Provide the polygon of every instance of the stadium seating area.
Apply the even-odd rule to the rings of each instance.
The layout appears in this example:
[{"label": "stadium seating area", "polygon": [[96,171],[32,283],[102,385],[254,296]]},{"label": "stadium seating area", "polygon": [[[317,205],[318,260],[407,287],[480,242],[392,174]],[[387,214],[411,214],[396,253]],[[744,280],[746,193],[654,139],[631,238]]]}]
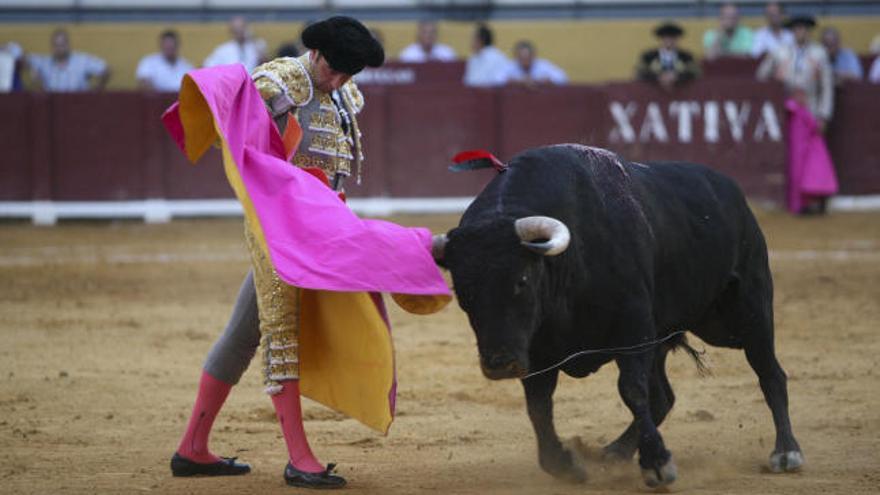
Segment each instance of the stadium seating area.
[{"label": "stadium seating area", "polygon": [[[50,31],[62,24],[70,29],[74,49],[93,53],[107,60],[114,72],[109,89],[126,89],[135,87],[134,69],[140,57],[156,50],[156,37],[165,27],[173,27],[181,33],[183,56],[198,66],[212,48],[227,38],[225,22],[232,13],[245,13],[251,20],[255,36],[265,39],[272,52],[283,43],[296,38],[305,21],[333,12],[353,13],[383,34],[387,52],[394,54],[413,41],[416,20],[427,17],[440,19],[440,41],[452,46],[462,58],[467,56],[474,19],[489,18],[496,33],[498,47],[509,53],[516,41],[527,38],[535,42],[540,56],[550,59],[567,71],[573,83],[631,79],[637,53],[655,43],[651,30],[661,18],[675,18],[686,30],[681,47],[701,54],[700,42],[703,31],[715,25],[720,0],[542,0],[276,0],[0,0],[0,18],[4,19],[0,43],[15,40],[28,52],[48,52]],[[845,34],[845,44],[859,53],[867,53],[872,38],[880,33],[880,17],[877,2],[868,0],[804,0],[783,2],[791,13],[806,12],[819,15],[820,26],[835,25]],[[739,2],[744,24],[753,27],[761,25],[764,0],[747,0]]]}]

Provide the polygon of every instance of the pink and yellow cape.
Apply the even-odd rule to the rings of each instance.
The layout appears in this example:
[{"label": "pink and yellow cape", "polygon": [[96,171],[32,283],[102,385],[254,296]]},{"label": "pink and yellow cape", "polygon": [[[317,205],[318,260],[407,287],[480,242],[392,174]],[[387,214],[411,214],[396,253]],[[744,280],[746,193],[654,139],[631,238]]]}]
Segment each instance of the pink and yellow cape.
[{"label": "pink and yellow cape", "polygon": [[359,219],[321,180],[287,162],[291,154],[265,108],[264,102],[243,66],[236,64],[192,71],[184,77],[178,101],[163,116],[164,125],[191,162],[196,162],[213,144],[221,147],[226,176],[242,206],[246,221],[283,281],[304,290],[300,340],[300,386],[304,395],[385,434],[394,418],[396,381],[392,340],[379,293],[388,291],[405,310],[423,315],[440,310],[450,299],[449,291],[430,254],[431,232],[421,228],[406,228],[389,222]]}]

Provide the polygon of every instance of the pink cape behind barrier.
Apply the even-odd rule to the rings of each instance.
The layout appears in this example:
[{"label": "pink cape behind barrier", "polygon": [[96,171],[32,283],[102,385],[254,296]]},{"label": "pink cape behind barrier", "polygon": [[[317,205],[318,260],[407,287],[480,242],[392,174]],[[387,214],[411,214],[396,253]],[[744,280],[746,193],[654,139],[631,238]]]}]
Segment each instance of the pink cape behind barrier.
[{"label": "pink cape behind barrier", "polygon": [[831,157],[817,123],[810,110],[792,98],[785,103],[789,114],[789,128],[787,206],[792,213],[799,213],[812,199],[826,197],[836,194],[838,190],[838,184]]}]

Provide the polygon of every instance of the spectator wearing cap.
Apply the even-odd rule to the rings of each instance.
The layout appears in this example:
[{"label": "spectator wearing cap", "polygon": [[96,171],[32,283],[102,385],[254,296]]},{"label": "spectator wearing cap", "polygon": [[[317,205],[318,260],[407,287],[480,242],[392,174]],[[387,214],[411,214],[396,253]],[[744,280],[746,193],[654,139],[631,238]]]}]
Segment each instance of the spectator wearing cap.
[{"label": "spectator wearing cap", "polygon": [[513,49],[514,61],[508,65],[505,77],[506,83],[533,86],[539,84],[547,84],[562,85],[567,83],[568,79],[565,71],[548,60],[541,58],[537,58],[534,44],[527,40],[518,41]]},{"label": "spectator wearing cap", "polygon": [[483,87],[501,86],[505,84],[510,61],[503,52],[494,46],[494,34],[486,24],[479,24],[475,29],[472,40],[472,54],[467,60],[464,77],[464,84],[468,86]]},{"label": "spectator wearing cap", "polygon": [[780,47],[759,65],[757,75],[759,80],[775,79],[785,84],[787,90],[794,97],[805,102],[823,129],[833,115],[833,72],[825,49],[818,43],[811,41],[810,34],[816,24],[815,19],[810,16],[795,16],[787,21],[786,27],[792,29],[795,39],[795,44]]},{"label": "spectator wearing cap", "polygon": [[833,113],[833,72],[825,49],[818,43],[811,41],[810,34],[816,23],[811,16],[794,16],[785,25],[793,31],[795,43],[789,46],[783,46],[761,62],[757,75],[760,80],[774,79],[783,83],[789,96],[785,106],[789,112],[788,125],[788,169],[787,204],[790,211],[797,214],[825,212],[825,199],[837,191],[837,183],[832,163],[822,136]]},{"label": "spectator wearing cap", "polygon": [[208,67],[219,65],[238,63],[242,63],[249,72],[266,59],[266,44],[264,40],[253,37],[246,19],[241,16],[234,16],[229,23],[229,32],[232,39],[216,47],[204,61],[203,66]]},{"label": "spectator wearing cap", "polygon": [[455,52],[450,46],[443,44],[437,42],[438,38],[438,28],[436,22],[425,20],[418,23],[416,41],[403,49],[398,56],[399,61],[407,63],[440,62],[448,62],[455,61],[457,57]]},{"label": "spectator wearing cap", "polygon": [[136,70],[136,78],[141,89],[164,92],[175,92],[179,91],[183,76],[193,68],[192,63],[179,55],[179,36],[175,30],[166,30],[159,35],[159,52],[148,55],[141,59]]},{"label": "spectator wearing cap", "polygon": [[765,8],[765,13],[766,25],[755,32],[751,51],[752,57],[759,58],[773,52],[783,45],[790,45],[794,43],[794,38],[792,32],[783,27],[784,21],[784,12],[783,8],[779,3],[774,1],[767,4]]},{"label": "spectator wearing cap", "polygon": [[821,42],[827,52],[833,71],[836,84],[841,84],[846,81],[862,81],[864,74],[860,60],[852,50],[843,46],[840,33],[835,27],[827,27],[822,30],[821,37]]},{"label": "spectator wearing cap", "polygon": [[645,51],[640,57],[636,70],[636,79],[656,83],[668,90],[680,84],[694,79],[699,72],[693,55],[689,51],[678,48],[678,42],[685,32],[677,23],[667,22],[656,27],[653,34],[659,39],[659,48]]},{"label": "spectator wearing cap", "polygon": [[54,92],[78,92],[104,89],[110,77],[110,71],[106,62],[102,59],[93,55],[72,50],[69,35],[66,30],[59,28],[54,31],[51,36],[52,55],[29,55],[26,60],[28,66],[37,85],[45,91]]},{"label": "spectator wearing cap", "polygon": [[732,3],[726,3],[720,8],[718,28],[709,30],[704,33],[703,40],[704,55],[710,60],[725,56],[749,56],[752,50],[753,34],[752,30],[740,24],[739,14],[736,5]]},{"label": "spectator wearing cap", "polygon": [[[250,466],[232,459],[218,457],[208,450],[208,439],[213,423],[233,385],[237,383],[259,347],[265,390],[271,397],[287,448],[288,460],[283,476],[288,485],[306,488],[341,488],[347,483],[345,479],[333,473],[333,465],[322,466],[312,451],[305,434],[300,399],[300,315],[320,311],[303,294],[302,289],[281,281],[247,224],[244,233],[251,256],[252,270],[245,278],[226,329],[214,345],[205,361],[194,408],[183,437],[171,462],[172,474],[176,476],[205,475],[210,476],[247,474]],[[357,117],[364,105],[364,98],[351,78],[366,66],[377,67],[384,62],[384,50],[362,23],[350,17],[335,16],[308,26],[302,33],[302,42],[309,51],[296,58],[279,58],[258,66],[252,73],[252,79],[286,144],[293,143],[292,165],[306,169],[341,194],[344,180],[362,161],[361,131]],[[312,390],[355,386],[325,372],[310,374]],[[352,404],[371,395],[365,392],[361,395],[331,394],[338,410],[363,412],[363,403]],[[331,241],[327,242],[327,256],[344,256],[347,247]],[[349,314],[357,322],[368,321],[361,308],[352,307]],[[321,323],[313,322],[312,331],[323,334],[327,329]],[[360,350],[367,361],[371,359],[369,345]],[[321,343],[318,350],[332,356],[332,350]],[[331,369],[331,363],[323,363],[319,368]]]}]

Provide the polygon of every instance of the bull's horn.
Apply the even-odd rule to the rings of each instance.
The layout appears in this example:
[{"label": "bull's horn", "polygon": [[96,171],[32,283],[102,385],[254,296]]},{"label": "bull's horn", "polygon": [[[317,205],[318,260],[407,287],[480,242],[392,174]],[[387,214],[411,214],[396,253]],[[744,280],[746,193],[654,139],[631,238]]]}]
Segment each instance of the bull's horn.
[{"label": "bull's horn", "polygon": [[[514,223],[515,229],[524,246],[533,251],[546,256],[555,256],[565,251],[570,244],[570,231],[564,223],[554,218],[543,216],[532,216],[518,219]],[[534,241],[541,240],[541,242]]]},{"label": "bull's horn", "polygon": [[440,234],[438,235],[433,235],[432,240],[432,247],[431,249],[433,258],[436,260],[440,260],[444,259],[446,242],[447,244],[448,239],[446,234]]}]

